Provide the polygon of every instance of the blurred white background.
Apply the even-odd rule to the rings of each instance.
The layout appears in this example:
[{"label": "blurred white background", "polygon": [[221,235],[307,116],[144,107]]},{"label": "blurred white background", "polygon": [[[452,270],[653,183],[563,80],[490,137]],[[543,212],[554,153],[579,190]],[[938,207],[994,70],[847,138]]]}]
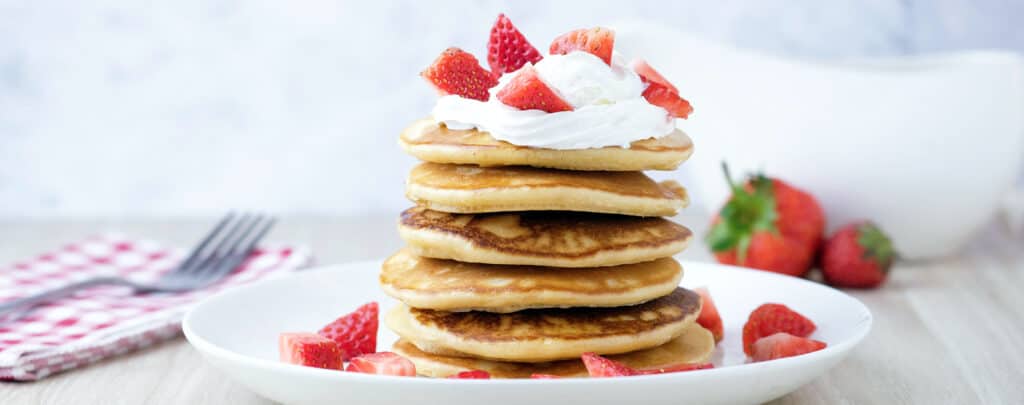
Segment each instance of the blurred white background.
[{"label": "blurred white background", "polygon": [[447,46],[459,46],[482,57],[490,25],[498,12],[505,12],[539,49],[545,49],[551,38],[569,29],[639,19],[659,22],[722,43],[797,58],[831,60],[980,48],[1024,49],[1024,2],[951,0],[718,1],[563,1],[559,2],[317,1],[265,2],[193,0],[146,2],[123,0],[85,2],[0,0],[0,217],[80,216],[207,215],[235,207],[261,208],[286,213],[360,214],[397,211],[408,205],[402,196],[403,178],[413,163],[394,143],[401,127],[428,113],[436,96],[416,74]]}]

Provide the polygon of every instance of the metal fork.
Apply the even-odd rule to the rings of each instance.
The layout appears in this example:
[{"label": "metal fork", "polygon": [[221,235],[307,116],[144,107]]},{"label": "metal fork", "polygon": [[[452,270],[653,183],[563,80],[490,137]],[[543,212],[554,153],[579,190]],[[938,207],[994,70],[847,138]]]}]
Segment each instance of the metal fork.
[{"label": "metal fork", "polygon": [[220,280],[241,264],[249,255],[274,224],[275,218],[257,214],[248,214],[236,215],[230,212],[218,222],[214,227],[177,267],[166,273],[153,283],[140,283],[121,277],[108,276],[91,278],[49,291],[35,295],[0,304],[0,321],[14,314],[22,315],[34,306],[57,299],[69,296],[82,289],[103,285],[127,286],[139,293],[166,292],[182,292],[206,287]]}]

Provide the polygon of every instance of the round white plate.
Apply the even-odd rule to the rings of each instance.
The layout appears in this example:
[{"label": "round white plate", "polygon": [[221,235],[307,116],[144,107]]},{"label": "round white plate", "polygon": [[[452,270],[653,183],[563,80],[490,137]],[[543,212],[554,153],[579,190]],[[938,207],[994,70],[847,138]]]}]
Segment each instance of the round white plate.
[{"label": "round white plate", "polygon": [[[715,403],[757,403],[774,399],[792,391],[818,377],[842,360],[869,332],[873,319],[867,308],[857,300],[832,288],[797,278],[715,264],[684,261],[684,287],[709,286],[725,325],[725,338],[718,346],[713,359],[716,369],[627,378],[535,380],[454,380],[366,375],[285,364],[278,361],[277,338],[280,332],[313,331],[367,301],[379,301],[384,311],[396,302],[383,294],[376,283],[380,261],[370,261],[319,268],[226,291],[200,303],[184,317],[183,328],[187,339],[208,361],[234,379],[264,397],[288,404],[371,404],[398,403],[491,404],[629,403],[640,400],[647,404]],[[761,363],[748,363],[741,349],[741,328],[750,312],[765,301],[783,303],[814,320],[819,328],[812,337],[829,343],[826,349],[805,355]],[[397,337],[381,324],[377,349],[386,351]]]}]

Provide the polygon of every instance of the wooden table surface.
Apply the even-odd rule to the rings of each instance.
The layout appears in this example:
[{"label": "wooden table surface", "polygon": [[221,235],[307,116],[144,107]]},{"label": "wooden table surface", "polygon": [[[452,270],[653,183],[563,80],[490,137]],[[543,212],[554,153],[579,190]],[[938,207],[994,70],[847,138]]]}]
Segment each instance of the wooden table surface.
[{"label": "wooden table surface", "polygon": [[[854,404],[969,404],[1024,404],[1024,239],[1011,237],[994,225],[962,252],[946,259],[925,263],[901,263],[894,268],[888,284],[879,290],[851,292],[871,309],[875,318],[874,330],[846,361],[813,383],[775,402],[779,404],[849,403]],[[182,337],[158,346],[30,383],[0,383],[0,404],[153,404],[172,403],[207,404],[268,403],[203,362]],[[144,220],[46,221],[0,222],[0,263],[7,263],[101,231],[115,230],[189,247],[210,226],[211,220],[163,221]],[[303,243],[313,248],[319,263],[333,263],[385,257],[401,246],[394,228],[395,216],[354,219],[319,217],[284,218],[269,238],[274,241]],[[710,260],[705,247],[697,241],[682,257],[697,260]],[[678,219],[702,235],[704,220],[685,216]]]}]

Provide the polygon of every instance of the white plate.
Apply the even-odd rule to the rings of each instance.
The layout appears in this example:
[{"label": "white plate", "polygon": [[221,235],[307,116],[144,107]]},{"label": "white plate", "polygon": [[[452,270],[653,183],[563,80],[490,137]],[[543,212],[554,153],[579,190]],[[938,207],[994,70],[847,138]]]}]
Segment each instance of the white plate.
[{"label": "white plate", "polygon": [[[398,403],[402,401],[454,404],[537,404],[577,402],[598,403],[629,403],[638,400],[651,404],[703,403],[757,403],[774,399],[792,391],[818,377],[842,360],[869,332],[873,319],[867,308],[857,300],[834,289],[797,278],[709,263],[685,262],[684,286],[709,286],[725,325],[725,339],[720,343],[714,357],[716,369],[627,378],[536,380],[453,380],[365,375],[284,364],[277,360],[277,335],[286,331],[315,331],[326,323],[368,301],[376,300],[386,309],[395,303],[381,292],[377,284],[379,260],[324,267],[227,291],[199,303],[185,318],[182,325],[187,339],[209,362],[240,383],[268,399],[290,404],[351,403],[355,404]],[[811,354],[768,362],[747,364],[741,348],[741,330],[749,312],[764,302],[781,302],[814,320],[819,328],[812,337],[829,343],[828,348]],[[386,350],[397,337],[382,325],[378,340],[379,350]]]}]

